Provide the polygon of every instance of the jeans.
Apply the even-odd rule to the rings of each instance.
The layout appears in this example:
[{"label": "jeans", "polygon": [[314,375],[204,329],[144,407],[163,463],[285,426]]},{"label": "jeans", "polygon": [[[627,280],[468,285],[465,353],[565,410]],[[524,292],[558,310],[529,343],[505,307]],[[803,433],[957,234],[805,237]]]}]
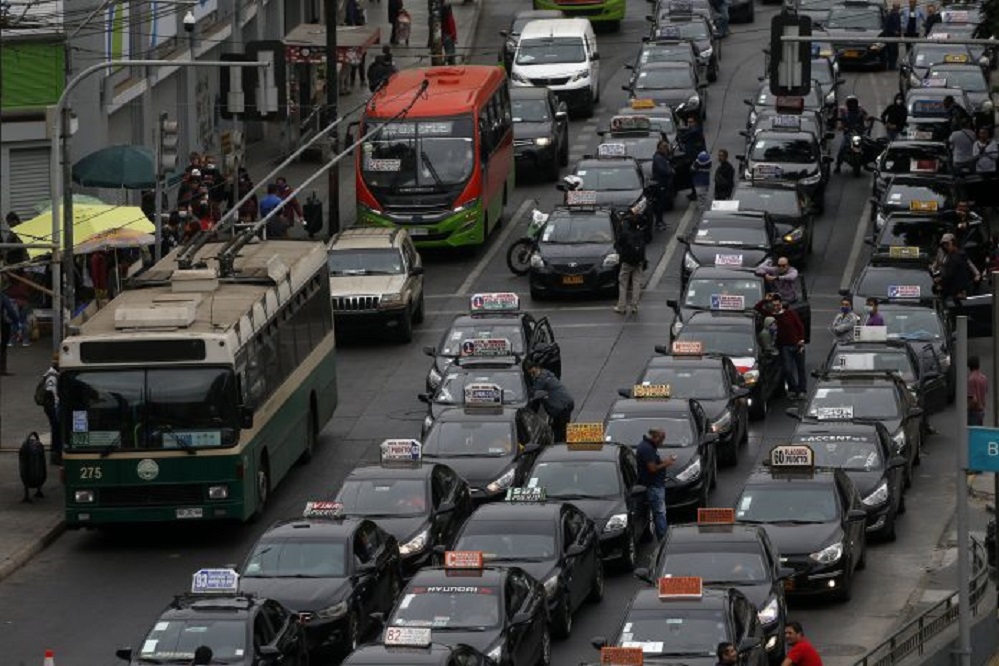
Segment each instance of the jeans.
[{"label": "jeans", "polygon": [[967,426],[982,426],[984,423],[984,411],[975,411],[969,410],[967,414]]},{"label": "jeans", "polygon": [[805,354],[802,348],[800,352],[798,345],[784,345],[779,348],[785,378],[789,393],[805,393],[807,389],[807,377],[805,373]]},{"label": "jeans", "polygon": [[729,32],[729,25],[730,19],[728,2],[725,2],[719,11],[716,23],[718,31],[722,36],[726,36]]},{"label": "jeans", "polygon": [[697,207],[699,212],[705,212],[710,210],[710,204],[711,200],[708,187],[693,187],[696,197]]},{"label": "jeans", "polygon": [[648,486],[646,489],[647,500],[650,508],[653,520],[655,533],[658,540],[662,540],[666,533],[668,528],[665,499],[665,486]]},{"label": "jeans", "polygon": [[553,441],[556,443],[562,443],[566,441],[566,436],[567,426],[570,421],[574,405],[570,405],[568,408],[558,413],[550,415],[550,421],[553,434]]},{"label": "jeans", "polygon": [[[641,264],[635,265],[623,262],[620,264],[619,281],[619,291],[617,307],[622,310],[629,302],[632,306],[637,308],[641,296],[643,272]],[[630,302],[628,296],[629,288],[631,292]]]}]

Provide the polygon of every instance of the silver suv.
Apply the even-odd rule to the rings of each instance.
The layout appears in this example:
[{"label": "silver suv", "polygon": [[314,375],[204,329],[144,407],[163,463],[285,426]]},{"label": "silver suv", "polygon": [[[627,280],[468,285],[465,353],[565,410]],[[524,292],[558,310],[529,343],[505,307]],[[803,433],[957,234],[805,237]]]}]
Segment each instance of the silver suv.
[{"label": "silver suv", "polygon": [[337,329],[386,330],[401,342],[411,342],[413,325],[421,323],[424,318],[423,268],[421,258],[406,230],[371,227],[358,227],[348,229],[334,236],[329,245],[328,258],[333,311]]}]

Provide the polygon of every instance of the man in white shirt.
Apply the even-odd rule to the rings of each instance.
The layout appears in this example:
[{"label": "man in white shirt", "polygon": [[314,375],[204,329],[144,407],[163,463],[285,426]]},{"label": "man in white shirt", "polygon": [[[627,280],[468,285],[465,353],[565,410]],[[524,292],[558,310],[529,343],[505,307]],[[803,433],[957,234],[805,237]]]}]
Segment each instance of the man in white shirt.
[{"label": "man in white shirt", "polygon": [[997,171],[997,161],[999,161],[999,145],[990,137],[988,129],[983,127],[978,129],[977,139],[973,147],[973,156],[975,160],[974,164],[976,173],[993,174]]}]

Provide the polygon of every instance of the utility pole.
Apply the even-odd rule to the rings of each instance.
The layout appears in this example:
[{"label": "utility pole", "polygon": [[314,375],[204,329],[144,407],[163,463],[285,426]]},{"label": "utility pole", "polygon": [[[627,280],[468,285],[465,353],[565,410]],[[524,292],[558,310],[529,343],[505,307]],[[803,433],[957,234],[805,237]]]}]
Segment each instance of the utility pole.
[{"label": "utility pole", "polygon": [[178,121],[169,121],[167,112],[161,112],[157,126],[155,159],[156,158],[154,223],[155,229],[155,239],[154,256],[157,263],[162,257],[162,203],[163,189],[166,173],[174,171],[178,161],[179,127]]},{"label": "utility pole", "polygon": [[428,12],[430,24],[429,36],[430,44],[427,45],[430,47],[432,57],[431,64],[435,66],[441,66],[445,64],[443,49],[442,26],[442,11],[441,4],[442,0],[428,0]]},{"label": "utility pole", "polygon": [[[62,130],[61,144],[59,152],[62,160],[62,181],[65,185],[62,192],[63,202],[63,239],[61,259],[62,271],[61,275],[64,287],[56,287],[56,275],[53,273],[53,284],[54,290],[59,289],[64,295],[64,300],[61,307],[68,313],[66,323],[72,320],[75,307],[75,260],[73,249],[74,230],[73,226],[72,169],[69,140],[72,135],[71,125],[72,115],[69,107],[63,107],[62,112]],[[53,203],[52,212],[54,218],[57,214],[57,204],[53,195]]]},{"label": "utility pole", "polygon": [[959,598],[959,613],[958,617],[959,631],[958,642],[953,652],[957,666],[971,666],[970,557],[968,463],[969,454],[967,416],[968,355],[967,316],[958,316],[956,338],[956,405],[959,422],[956,451],[957,525],[958,555],[957,579]]},{"label": "utility pole", "polygon": [[[337,35],[338,13],[336,0],[324,0],[324,10],[326,25],[326,113],[321,115],[324,119],[324,125],[328,126],[336,121],[338,117],[339,85],[337,50]],[[339,161],[335,161],[327,173],[329,200],[327,239],[339,231],[340,223]],[[328,136],[330,146],[328,155],[331,157],[338,154],[339,138],[339,129],[335,128]]]}]

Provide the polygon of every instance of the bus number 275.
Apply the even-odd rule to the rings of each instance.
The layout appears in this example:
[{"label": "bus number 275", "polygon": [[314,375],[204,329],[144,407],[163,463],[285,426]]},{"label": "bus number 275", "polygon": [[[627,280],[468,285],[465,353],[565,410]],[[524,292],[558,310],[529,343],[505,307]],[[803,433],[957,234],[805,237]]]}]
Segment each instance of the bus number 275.
[{"label": "bus number 275", "polygon": [[100,466],[84,466],[80,468],[80,480],[98,480],[102,478],[102,470]]}]

